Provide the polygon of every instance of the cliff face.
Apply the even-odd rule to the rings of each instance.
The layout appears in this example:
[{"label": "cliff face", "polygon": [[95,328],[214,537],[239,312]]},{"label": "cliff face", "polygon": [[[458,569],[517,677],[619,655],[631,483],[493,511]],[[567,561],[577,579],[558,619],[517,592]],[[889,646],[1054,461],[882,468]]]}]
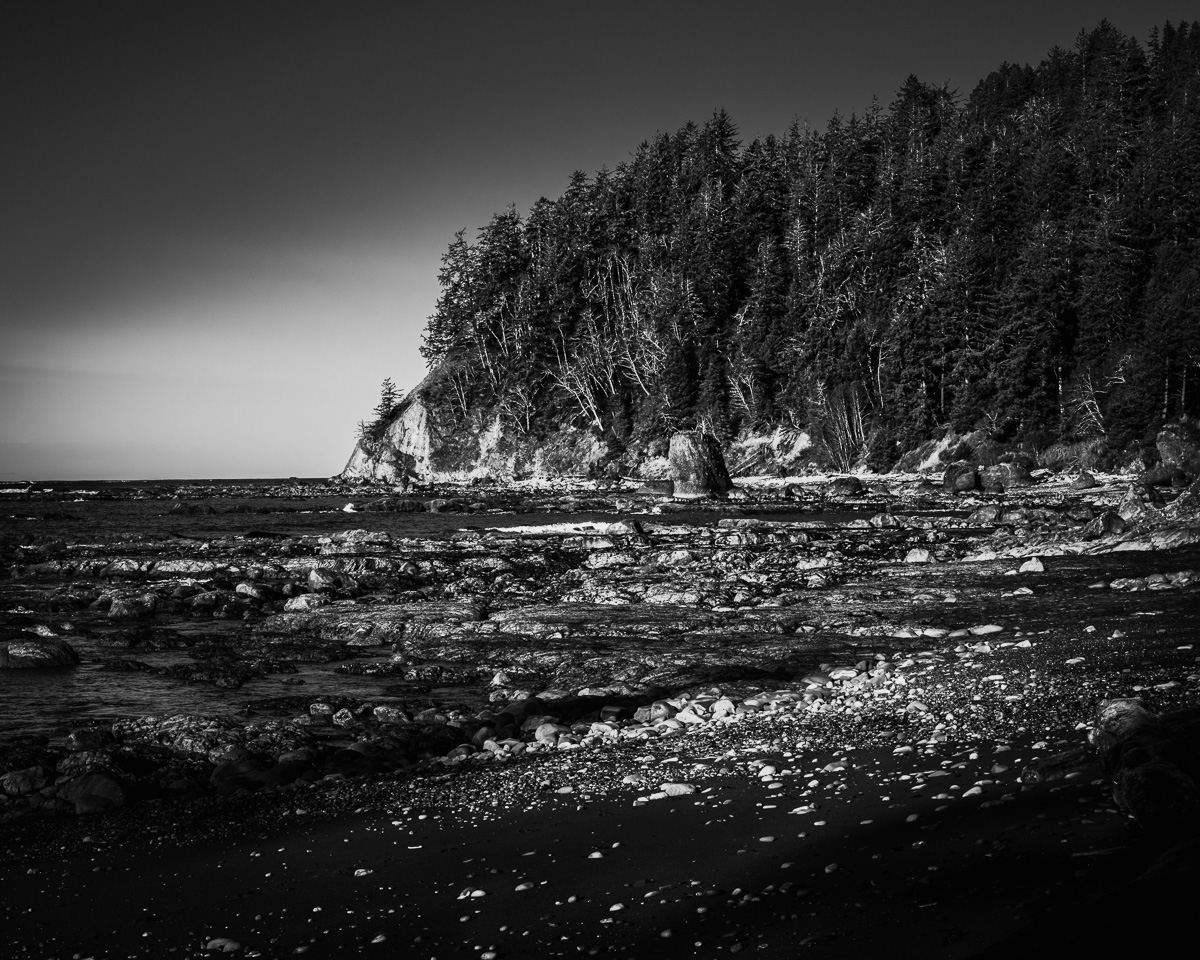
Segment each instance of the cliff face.
[{"label": "cliff face", "polygon": [[432,451],[436,443],[429,427],[429,410],[421,391],[422,384],[404,399],[379,443],[369,443],[361,438],[356,444],[350,458],[340,476],[346,478],[362,478],[397,481],[406,476],[424,477],[431,469]]},{"label": "cliff face", "polygon": [[562,427],[546,436],[524,436],[505,426],[499,417],[457,419],[435,399],[436,371],[419,384],[399,405],[379,442],[359,441],[340,476],[398,482],[408,478],[434,482],[463,481],[479,477],[506,479],[533,476],[545,477],[587,474],[605,455],[605,449],[589,432],[572,427]]}]

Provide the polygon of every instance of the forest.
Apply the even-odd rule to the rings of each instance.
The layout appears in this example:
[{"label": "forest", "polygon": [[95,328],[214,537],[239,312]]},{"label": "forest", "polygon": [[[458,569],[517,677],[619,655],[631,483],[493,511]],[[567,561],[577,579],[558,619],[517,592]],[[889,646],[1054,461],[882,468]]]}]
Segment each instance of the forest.
[{"label": "forest", "polygon": [[904,451],[947,430],[982,431],[997,442],[1038,450],[1058,442],[1092,442],[1116,452],[1151,440],[1162,423],[1200,415],[1200,23],[1162,26],[1142,44],[1105,21],[1032,67],[1002,63],[967,95],[909,77],[886,107],[876,100],[860,115],[832,116],[821,131],[794,122],[785,132],[744,143],[726,111],[639,144],[617,168],[573,175],[562,197],[496,213],[473,237],[460,230],[441,259],[440,295],[420,348],[434,373],[425,384],[452,418],[501,417],[506,429],[535,436],[567,422],[590,427],[613,451],[696,427],[722,438],[784,426],[840,443],[840,461],[886,468]]}]

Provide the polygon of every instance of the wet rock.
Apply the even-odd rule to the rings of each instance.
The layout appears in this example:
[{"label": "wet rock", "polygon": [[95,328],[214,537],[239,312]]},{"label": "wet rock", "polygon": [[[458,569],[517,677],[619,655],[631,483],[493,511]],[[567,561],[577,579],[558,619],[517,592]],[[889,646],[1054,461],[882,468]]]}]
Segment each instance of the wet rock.
[{"label": "wet rock", "polygon": [[346,555],[381,554],[390,551],[392,543],[390,535],[385,532],[356,529],[333,534],[318,539],[320,555]]},{"label": "wet rock", "polygon": [[410,721],[411,717],[407,711],[401,707],[390,705],[380,705],[373,708],[373,715],[378,722],[392,724],[404,723]]},{"label": "wet rock", "polygon": [[1003,492],[1033,485],[1033,478],[1028,469],[1015,463],[1003,463],[987,467],[979,472],[980,483],[984,490],[991,492]]},{"label": "wet rock", "polygon": [[85,749],[70,753],[60,759],[55,768],[58,774],[68,777],[77,777],[90,773],[100,772],[116,776],[120,770],[117,752],[110,748],[106,749]]},{"label": "wet rock", "polygon": [[152,593],[149,593],[134,597],[114,598],[108,610],[109,619],[141,619],[153,616],[158,606],[158,596]]},{"label": "wet rock", "polygon": [[85,727],[72,730],[66,737],[64,742],[67,749],[73,752],[98,750],[113,743],[115,739],[110,727]]},{"label": "wet rock", "polygon": [[947,467],[943,475],[943,490],[948,493],[961,493],[973,491],[979,488],[979,476],[976,467],[972,464],[960,462]]},{"label": "wet rock", "polygon": [[671,437],[668,456],[671,475],[674,482],[674,497],[689,498],[716,496],[724,496],[733,486],[718,442],[715,437],[698,431],[677,433]]},{"label": "wet rock", "polygon": [[1082,538],[1086,540],[1093,540],[1102,538],[1106,536],[1116,536],[1125,533],[1129,527],[1127,521],[1118,513],[1110,510],[1102,514],[1086,524],[1081,531]]},{"label": "wet rock", "polygon": [[973,524],[990,525],[997,523],[1000,519],[1004,512],[1004,507],[999,504],[989,504],[981,507],[974,511],[968,518],[968,522]]},{"label": "wet rock", "polygon": [[538,742],[551,746],[555,746],[561,735],[570,732],[570,727],[556,722],[546,722],[538,725],[534,732],[534,737]]},{"label": "wet rock", "polygon": [[265,618],[255,628],[257,633],[286,635],[295,634],[312,634],[322,639],[360,645],[398,644],[407,649],[416,646],[423,639],[458,634],[462,624],[478,622],[486,617],[486,606],[476,601],[447,601],[404,604],[356,604],[350,601],[339,601],[315,610],[287,612]]},{"label": "wet rock", "polygon": [[1070,488],[1075,491],[1080,491],[1094,489],[1100,485],[1092,473],[1083,470],[1076,478],[1071,481]]},{"label": "wet rock", "polygon": [[828,495],[832,497],[846,498],[860,496],[866,492],[862,483],[857,477],[851,476],[835,478],[828,486]]},{"label": "wet rock", "polygon": [[64,640],[54,638],[22,639],[0,641],[0,669],[30,669],[69,666],[80,663],[80,659],[73,647]]},{"label": "wet rock", "polygon": [[240,759],[231,759],[216,765],[210,777],[210,783],[219,795],[225,795],[240,790],[252,791],[260,789],[265,785],[267,773],[272,767],[260,758],[251,757]]},{"label": "wet rock", "polygon": [[0,777],[0,791],[9,796],[20,797],[29,795],[44,788],[49,783],[49,774],[43,766],[35,766],[18,770],[9,771]]},{"label": "wet rock", "polygon": [[118,739],[126,742],[154,744],[168,747],[181,753],[205,756],[225,744],[242,740],[245,736],[242,723],[230,719],[185,715],[166,716],[150,716],[114,722],[113,733]]},{"label": "wet rock", "polygon": [[249,581],[244,581],[237,584],[235,588],[236,593],[261,602],[269,602],[275,599],[280,595],[277,589],[267,584]]},{"label": "wet rock", "polygon": [[302,612],[314,610],[326,605],[330,602],[328,597],[318,593],[308,593],[289,598],[284,605],[284,610],[290,612]]},{"label": "wet rock", "polygon": [[102,813],[117,807],[125,806],[126,800],[126,791],[119,781],[104,773],[88,773],[81,776],[75,777],[60,785],[57,790],[57,797],[61,800],[74,804],[76,814]]},{"label": "wet rock", "polygon": [[327,567],[315,567],[309,571],[307,580],[309,587],[313,592],[330,591],[341,589],[353,589],[356,585],[351,578],[342,574],[337,571]]}]

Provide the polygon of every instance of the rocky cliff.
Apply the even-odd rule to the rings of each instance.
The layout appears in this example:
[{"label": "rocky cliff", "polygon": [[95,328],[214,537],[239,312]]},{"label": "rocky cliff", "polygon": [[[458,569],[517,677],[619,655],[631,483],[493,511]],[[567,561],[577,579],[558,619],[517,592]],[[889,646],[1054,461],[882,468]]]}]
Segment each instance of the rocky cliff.
[{"label": "rocky cliff", "polygon": [[594,471],[605,458],[606,449],[590,432],[567,425],[548,434],[530,435],[506,427],[498,416],[455,416],[453,407],[439,396],[437,370],[429,375],[400,403],[379,441],[359,440],[340,477],[402,482],[409,478],[432,482],[463,481],[478,477],[508,479],[532,476],[561,476],[584,475]]},{"label": "rocky cliff", "polygon": [[[491,413],[459,416],[452,402],[447,401],[440,371],[431,372],[397,407],[378,441],[359,440],[339,477],[346,479],[361,478],[398,483],[410,478],[427,482],[459,482],[482,477],[497,479],[602,475],[617,475],[655,480],[675,475],[669,457],[669,435],[612,449],[587,429],[565,424],[538,433],[525,433]],[[814,451],[811,437],[800,431],[780,427],[766,433],[743,432],[720,451],[736,474],[797,473],[813,466]]]}]

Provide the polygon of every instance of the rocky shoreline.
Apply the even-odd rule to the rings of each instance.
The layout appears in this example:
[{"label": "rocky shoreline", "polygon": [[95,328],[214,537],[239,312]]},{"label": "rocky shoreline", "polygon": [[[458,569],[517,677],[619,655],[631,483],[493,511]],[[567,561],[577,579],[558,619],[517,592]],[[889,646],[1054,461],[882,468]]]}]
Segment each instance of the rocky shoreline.
[{"label": "rocky shoreline", "polygon": [[[1085,488],[1064,476],[1036,475],[1018,490],[956,493],[921,477],[742,479],[735,500],[679,501],[622,482],[395,490],[368,486],[204,497],[200,488],[106,502],[22,501],[4,529],[7,678],[32,675],[12,661],[71,650],[84,661],[59,672],[102,666],[172,688],[206,684],[228,698],[229,710],[205,715],[141,715],[63,723],[47,734],[10,733],[0,745],[7,854],[18,868],[52,851],[83,857],[119,845],[183,850],[194,844],[318,828],[348,816],[380,815],[416,831],[497,811],[536,811],[610,804],[706,806],[725,790],[810,826],[862,804],[866,768],[889,816],[900,816],[907,796],[930,801],[917,817],[969,809],[1010,817],[1061,786],[1021,782],[1021,770],[1079,742],[1102,698],[1139,697],[1161,712],[1196,704],[1195,601],[1200,549],[1194,491],[1155,493],[1125,477],[1101,477]],[[1106,830],[1129,830],[1098,779],[1083,802]],[[371,696],[329,696],[313,676],[373,684]]]},{"label": "rocky shoreline", "polygon": [[[816,716],[849,709],[897,737],[927,726],[966,725],[985,710],[976,701],[926,704],[914,679],[936,657],[969,662],[1037,644],[1036,596],[1056,584],[1056,558],[1151,555],[1200,542],[1187,493],[1160,509],[1124,479],[1082,490],[1060,478],[998,494],[944,492],[920,478],[743,483],[736,502],[650,498],[616,484],[522,491],[470,488],[423,499],[361,488],[354,518],[328,510],[314,516],[351,527],[324,534],[267,530],[211,537],[179,532],[180,521],[212,517],[189,500],[152,501],[172,530],[75,543],[33,534],[9,550],[7,578],[0,583],[11,623],[25,623],[5,647],[5,661],[69,664],[85,646],[112,672],[158,671],[164,683],[211,684],[232,691],[264,677],[287,686],[297,664],[329,664],[335,672],[378,679],[379,695],[369,700],[327,697],[301,690],[237,702],[240,715],[135,717],[80,726],[59,737],[10,738],[4,745],[2,817],[112,809],[138,798],[161,800],[247,793],[330,777],[361,777],[457,762],[474,764],[626,741],[678,736],[744,713],[776,708]],[[1145,562],[1088,587],[1090,595],[1165,590],[1192,592],[1195,569],[1145,570]],[[441,536],[349,525],[370,517],[404,518],[402,504],[437,515],[456,510]],[[179,663],[153,669],[138,653],[159,648],[184,651]],[[1010,712],[1024,701],[1061,703],[1030,690],[1001,701]],[[260,496],[261,518],[291,518]],[[1196,680],[1174,680],[1182,693]]]}]

